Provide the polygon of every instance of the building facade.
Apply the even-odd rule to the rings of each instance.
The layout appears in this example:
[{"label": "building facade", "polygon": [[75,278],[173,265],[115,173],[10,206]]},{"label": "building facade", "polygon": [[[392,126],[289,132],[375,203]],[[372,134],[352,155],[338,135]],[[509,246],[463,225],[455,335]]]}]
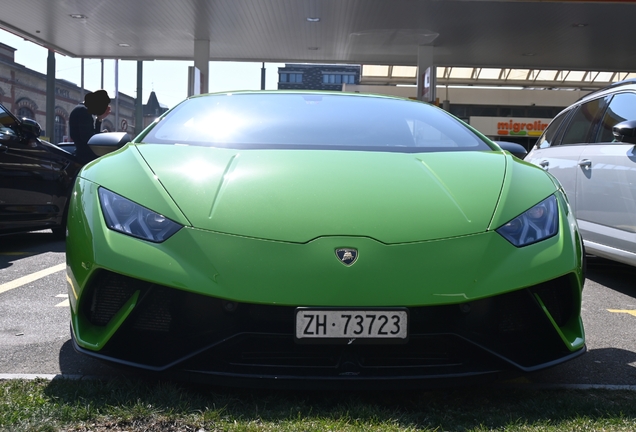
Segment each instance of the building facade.
[{"label": "building facade", "polygon": [[[0,43],[0,103],[18,117],[30,118],[38,122],[43,128],[46,124],[46,117],[47,79],[46,75],[27,68],[15,62],[15,48]],[[43,130],[42,134],[44,139],[54,143],[70,141],[68,133],[68,121],[70,113],[75,106],[83,101],[84,92],[77,84],[61,79],[55,79],[55,118],[53,131]],[[116,117],[115,99],[111,104],[112,112],[102,123],[102,128],[108,131],[123,131],[135,134],[135,98],[119,92],[117,114],[119,124],[115,125]],[[152,92],[148,105],[143,106],[143,127],[147,126],[159,115],[168,109],[159,104],[156,95]]]},{"label": "building facade", "polygon": [[285,90],[294,89],[311,90],[342,91],[343,84],[359,84],[361,68],[359,65],[333,65],[311,64],[287,64],[283,67],[278,69],[279,80],[278,81],[278,90]]}]

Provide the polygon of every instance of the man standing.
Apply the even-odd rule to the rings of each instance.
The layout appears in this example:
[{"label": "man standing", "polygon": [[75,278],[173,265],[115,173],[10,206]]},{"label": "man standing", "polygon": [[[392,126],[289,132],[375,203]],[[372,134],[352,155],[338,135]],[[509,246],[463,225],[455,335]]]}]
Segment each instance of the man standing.
[{"label": "man standing", "polygon": [[88,141],[93,135],[101,132],[101,126],[102,120],[110,114],[111,110],[110,104],[111,100],[106,90],[98,90],[91,93],[87,93],[84,98],[84,102],[76,106],[71,112],[69,118],[69,128],[70,136],[75,145],[77,158],[84,164],[96,159],[97,157],[88,145]]}]

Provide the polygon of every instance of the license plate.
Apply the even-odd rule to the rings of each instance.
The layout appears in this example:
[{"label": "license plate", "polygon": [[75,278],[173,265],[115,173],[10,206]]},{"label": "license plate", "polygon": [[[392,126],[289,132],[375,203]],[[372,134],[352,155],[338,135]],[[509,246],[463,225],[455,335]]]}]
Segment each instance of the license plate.
[{"label": "license plate", "polygon": [[405,340],[408,336],[408,313],[406,309],[353,309],[349,310],[339,309],[327,309],[297,308],[296,313],[296,339],[400,339]]}]

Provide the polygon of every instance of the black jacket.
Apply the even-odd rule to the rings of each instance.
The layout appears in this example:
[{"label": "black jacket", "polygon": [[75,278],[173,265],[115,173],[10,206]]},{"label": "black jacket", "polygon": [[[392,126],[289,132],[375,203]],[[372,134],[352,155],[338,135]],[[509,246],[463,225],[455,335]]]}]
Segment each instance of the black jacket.
[{"label": "black jacket", "polygon": [[88,145],[88,141],[93,135],[101,132],[101,120],[95,120],[89,112],[84,104],[78,104],[71,112],[69,118],[69,134],[75,145],[77,158],[84,164],[89,162],[97,158]]}]

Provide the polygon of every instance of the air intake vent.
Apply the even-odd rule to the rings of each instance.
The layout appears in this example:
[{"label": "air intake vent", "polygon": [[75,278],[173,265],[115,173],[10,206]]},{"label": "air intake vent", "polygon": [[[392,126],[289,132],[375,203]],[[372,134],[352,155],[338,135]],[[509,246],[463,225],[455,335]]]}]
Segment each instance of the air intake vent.
[{"label": "air intake vent", "polygon": [[501,334],[509,334],[526,331],[534,325],[534,310],[529,302],[531,298],[526,291],[518,291],[497,297],[498,315],[499,316],[498,329]]},{"label": "air intake vent", "polygon": [[124,305],[136,291],[141,289],[149,284],[137,280],[109,272],[101,272],[95,281],[92,285],[92,295],[86,298],[90,298],[89,304],[86,305],[85,312],[90,322],[95,325],[102,326],[107,325],[112,318]]},{"label": "air intake vent", "polygon": [[566,276],[536,286],[533,290],[539,297],[547,309],[555,323],[559,326],[564,326],[573,315],[572,305],[574,304],[573,295],[573,290]]},{"label": "air intake vent", "polygon": [[159,287],[152,290],[152,295],[149,295],[144,303],[140,307],[139,314],[133,325],[134,330],[148,331],[169,332],[172,320],[172,316],[170,310],[171,291],[167,288],[163,287]]}]

